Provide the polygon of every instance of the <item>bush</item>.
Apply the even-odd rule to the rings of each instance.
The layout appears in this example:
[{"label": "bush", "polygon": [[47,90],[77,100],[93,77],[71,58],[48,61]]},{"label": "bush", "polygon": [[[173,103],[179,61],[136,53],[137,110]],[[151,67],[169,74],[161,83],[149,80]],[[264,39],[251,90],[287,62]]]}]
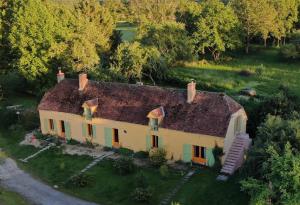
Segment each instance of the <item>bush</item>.
[{"label": "bush", "polygon": [[134,153],[134,151],[130,149],[126,148],[120,148],[117,150],[115,151],[121,155],[126,156],[132,156]]},{"label": "bush", "polygon": [[148,202],[152,196],[152,191],[148,184],[147,179],[144,174],[143,172],[139,172],[136,176],[135,179],[136,183],[136,187],[132,193],[132,196],[136,201],[141,202]]},{"label": "bush", "polygon": [[241,70],[240,72],[239,70],[239,75],[244,77],[248,77],[253,75],[254,73],[250,70]]},{"label": "bush", "polygon": [[138,187],[133,191],[132,196],[134,199],[135,200],[139,202],[147,202],[151,199],[152,195],[152,191],[150,187],[144,188]]},{"label": "bush", "polygon": [[78,175],[77,175],[73,177],[67,182],[67,186],[71,186],[79,188],[83,188],[89,186],[91,184],[93,180],[91,176],[86,174],[80,174]]},{"label": "bush", "polygon": [[161,165],[159,170],[160,174],[163,178],[167,178],[169,175],[169,171],[168,166],[164,164],[165,165]]},{"label": "bush", "polygon": [[0,110],[0,122],[1,122],[0,126],[4,127],[5,128],[6,128],[12,125],[17,123],[18,119],[16,112],[17,111],[9,110],[8,110],[5,108],[1,109]]},{"label": "bush", "polygon": [[28,110],[24,111],[21,115],[21,118],[20,119],[22,124],[26,131],[27,130],[32,130],[37,128],[38,126],[39,128],[39,120],[38,113],[33,111]]},{"label": "bush", "polygon": [[135,159],[136,158],[143,159],[147,158],[149,156],[149,152],[143,151],[139,151],[135,153],[134,154]]},{"label": "bush", "polygon": [[133,172],[135,167],[134,168],[133,159],[130,157],[122,157],[114,161],[113,166],[116,172],[120,174],[120,175],[124,175],[129,174]]},{"label": "bush", "polygon": [[289,59],[294,60],[300,58],[300,46],[295,44],[288,44],[286,45],[281,47],[280,52],[280,56],[284,58],[285,59]]},{"label": "bush", "polygon": [[104,146],[103,149],[103,151],[111,151],[112,149],[112,148]]},{"label": "bush", "polygon": [[153,166],[158,167],[159,167],[165,163],[166,161],[166,157],[167,153],[165,149],[161,148],[154,148],[156,149],[151,149],[149,153],[149,157],[150,161],[151,162]]}]

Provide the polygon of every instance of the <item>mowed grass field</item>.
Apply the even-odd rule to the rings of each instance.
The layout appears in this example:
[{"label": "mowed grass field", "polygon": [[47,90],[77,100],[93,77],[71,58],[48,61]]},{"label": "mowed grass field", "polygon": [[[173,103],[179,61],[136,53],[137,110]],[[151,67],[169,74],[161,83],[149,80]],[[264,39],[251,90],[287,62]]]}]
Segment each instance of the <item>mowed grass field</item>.
[{"label": "mowed grass field", "polygon": [[169,82],[166,84],[173,86],[183,86],[192,79],[196,80],[199,89],[203,90],[224,92],[233,96],[238,95],[241,89],[249,87],[255,89],[260,96],[268,96],[276,94],[280,85],[284,85],[300,97],[300,62],[284,62],[279,53],[279,48],[270,48],[266,49],[259,47],[255,47],[249,55],[241,54],[232,58],[230,61],[217,63],[209,62],[206,64],[201,64],[201,62],[186,63],[184,66],[180,66],[169,70]]},{"label": "mowed grass field", "polygon": [[29,202],[28,202],[19,195],[15,193],[5,189],[1,188],[0,189],[0,205],[30,205]]}]

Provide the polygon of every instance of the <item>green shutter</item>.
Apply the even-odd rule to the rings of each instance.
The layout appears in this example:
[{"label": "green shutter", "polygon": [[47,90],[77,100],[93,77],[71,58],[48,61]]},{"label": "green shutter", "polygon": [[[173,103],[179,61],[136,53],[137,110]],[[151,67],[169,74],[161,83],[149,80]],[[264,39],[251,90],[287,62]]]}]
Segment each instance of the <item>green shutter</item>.
[{"label": "green shutter", "polygon": [[64,122],[65,128],[65,132],[66,138],[67,140],[71,140],[71,132],[70,123],[65,121]]},{"label": "green shutter", "polygon": [[183,147],[183,161],[186,162],[190,162],[192,158],[192,145],[188,144],[184,144]]},{"label": "green shutter", "polygon": [[92,127],[93,131],[92,129],[93,134],[93,137],[96,138],[96,127],[98,126],[94,125],[92,126],[93,128]]},{"label": "green shutter", "polygon": [[206,154],[207,166],[212,167],[215,163],[215,159],[213,153],[213,148],[207,148],[206,150]]},{"label": "green shutter", "polygon": [[152,146],[150,145],[152,144],[151,141],[151,136],[147,135],[146,138],[146,150],[149,151],[150,150]]},{"label": "green shutter", "polygon": [[163,137],[158,137],[158,146],[159,148],[163,148]]},{"label": "green shutter", "polygon": [[82,123],[82,135],[83,137],[87,137],[87,124],[86,123]]},{"label": "green shutter", "polygon": [[49,120],[48,119],[44,119],[44,129],[45,133],[48,133],[49,131]]},{"label": "green shutter", "polygon": [[104,128],[105,145],[105,146],[110,147],[112,147],[112,129],[110,128]]},{"label": "green shutter", "polygon": [[53,119],[53,125],[55,134],[58,134],[57,126],[56,122],[57,121]]},{"label": "green shutter", "polygon": [[90,108],[84,108],[84,115],[87,120],[91,120],[92,119],[92,115],[91,110]]}]

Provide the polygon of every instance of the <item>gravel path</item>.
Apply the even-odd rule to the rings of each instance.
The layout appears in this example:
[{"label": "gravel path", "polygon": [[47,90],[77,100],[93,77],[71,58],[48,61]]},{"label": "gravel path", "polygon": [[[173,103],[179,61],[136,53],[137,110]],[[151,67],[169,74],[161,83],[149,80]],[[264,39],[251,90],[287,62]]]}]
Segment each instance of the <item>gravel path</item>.
[{"label": "gravel path", "polygon": [[18,193],[32,203],[36,205],[97,205],[94,203],[87,202],[65,194],[56,190],[49,186],[35,179],[28,174],[18,168],[14,160],[7,158],[4,163],[0,165],[0,185],[5,187],[13,191]]}]

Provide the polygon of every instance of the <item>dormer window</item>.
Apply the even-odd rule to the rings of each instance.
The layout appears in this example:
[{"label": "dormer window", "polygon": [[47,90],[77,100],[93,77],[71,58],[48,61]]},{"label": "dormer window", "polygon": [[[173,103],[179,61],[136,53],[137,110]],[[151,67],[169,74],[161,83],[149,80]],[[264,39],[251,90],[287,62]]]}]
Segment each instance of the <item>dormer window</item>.
[{"label": "dormer window", "polygon": [[157,118],[150,118],[150,124],[151,130],[158,131],[159,122]]},{"label": "dormer window", "polygon": [[159,125],[160,125],[162,121],[165,116],[165,113],[163,108],[162,106],[160,107],[155,109],[148,113],[147,117],[149,118],[149,125],[151,129],[151,130],[156,131],[158,131],[159,127]]},{"label": "dormer window", "polygon": [[93,115],[96,111],[98,106],[98,98],[90,100],[84,102],[84,104],[82,106],[84,110],[83,115],[87,120],[91,120],[93,116]]}]

